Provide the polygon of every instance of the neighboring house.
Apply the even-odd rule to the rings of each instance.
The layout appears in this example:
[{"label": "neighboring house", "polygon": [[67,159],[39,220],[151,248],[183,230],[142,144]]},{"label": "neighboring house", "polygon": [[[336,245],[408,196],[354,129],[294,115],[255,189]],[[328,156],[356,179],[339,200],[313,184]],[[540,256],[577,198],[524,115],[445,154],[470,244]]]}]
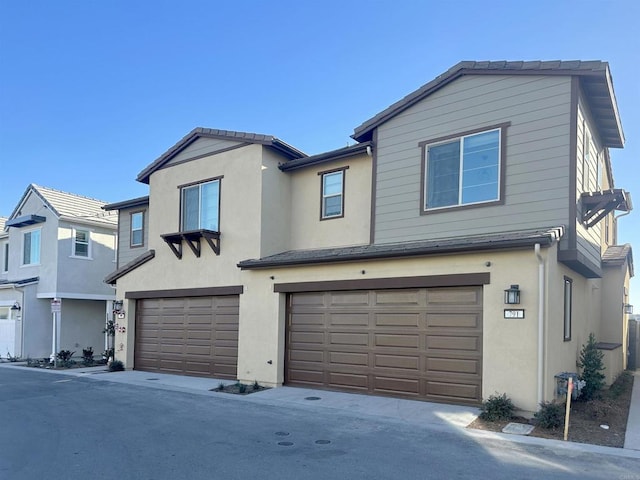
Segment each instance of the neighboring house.
[{"label": "neighboring house", "polygon": [[64,349],[74,351],[80,356],[83,348],[92,347],[95,353],[101,353],[106,342],[103,331],[111,303],[115,298],[114,290],[102,281],[105,275],[114,269],[117,219],[102,209],[104,202],[31,184],[27,189],[1,230],[2,272],[0,276],[0,333],[0,355],[38,358],[49,357],[53,349],[53,320],[51,300],[61,299],[61,309],[57,326],[57,351]]},{"label": "neighboring house", "polygon": [[626,366],[628,281],[634,273],[631,246],[616,244],[617,213],[631,211],[630,194],[614,185],[609,148],[622,148],[624,139],[607,62],[462,62],[356,128],[352,146],[310,157],[272,136],[196,128],[140,173],[137,180],[149,185],[149,198],[109,205],[106,209],[121,209],[120,238],[134,235],[130,212],[144,210],[142,254],[136,256],[131,242],[121,242],[119,268],[106,278],[125,303],[116,337],[116,355],[128,368],[233,379],[273,386],[285,384],[476,405],[494,392],[506,392],[521,409],[531,411],[557,395],[555,374],[575,371],[578,352],[592,331],[603,348],[609,381]]}]

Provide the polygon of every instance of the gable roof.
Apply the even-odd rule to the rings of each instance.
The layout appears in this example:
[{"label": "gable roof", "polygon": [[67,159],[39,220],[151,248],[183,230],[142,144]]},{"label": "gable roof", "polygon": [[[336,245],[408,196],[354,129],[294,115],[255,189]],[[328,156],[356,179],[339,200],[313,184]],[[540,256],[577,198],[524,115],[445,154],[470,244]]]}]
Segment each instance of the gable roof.
[{"label": "gable roof", "polygon": [[197,127],[184,137],[138,174],[137,181],[148,184],[151,174],[165,165],[177,154],[199,138],[212,138],[238,141],[239,143],[264,145],[277,151],[290,159],[295,159],[308,156],[301,151],[273,136],[261,134],[233,131],[213,129]]},{"label": "gable roof", "polygon": [[559,75],[576,76],[580,78],[582,87],[588,100],[596,123],[605,146],[621,148],[624,144],[624,136],[618,112],[613,85],[608,63],[600,61],[462,61],[434,79],[355,128],[352,138],[358,141],[367,141],[372,139],[373,130],[395,116],[461,76],[467,75]]},{"label": "gable roof", "polygon": [[0,234],[4,231],[5,225],[8,219],[7,217],[0,217]]},{"label": "gable roof", "polygon": [[107,203],[100,200],[87,197],[40,186],[35,184],[30,184],[23,195],[21,199],[9,218],[12,219],[21,214],[21,210],[29,194],[34,194],[43,202],[46,207],[60,219],[71,221],[78,221],[84,223],[92,223],[107,226],[117,226],[117,215],[107,213],[101,208]]},{"label": "gable roof", "polygon": [[104,205],[102,208],[107,211],[124,209],[125,208],[130,208],[149,205],[149,196],[144,196],[118,202],[112,203]]}]

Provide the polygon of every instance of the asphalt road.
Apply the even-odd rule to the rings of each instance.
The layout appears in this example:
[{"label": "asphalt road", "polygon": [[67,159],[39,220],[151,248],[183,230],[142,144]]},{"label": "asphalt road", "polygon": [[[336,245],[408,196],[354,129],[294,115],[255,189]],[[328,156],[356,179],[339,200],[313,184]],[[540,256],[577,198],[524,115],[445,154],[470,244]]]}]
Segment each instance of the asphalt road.
[{"label": "asphalt road", "polygon": [[477,438],[454,430],[421,428],[390,420],[352,415],[323,409],[280,407],[240,401],[235,397],[224,398],[113,383],[84,377],[74,377],[10,368],[0,368],[0,479],[23,480],[56,479],[72,480],[185,479],[454,479],[538,479],[597,478],[611,480],[640,480],[640,459]]}]

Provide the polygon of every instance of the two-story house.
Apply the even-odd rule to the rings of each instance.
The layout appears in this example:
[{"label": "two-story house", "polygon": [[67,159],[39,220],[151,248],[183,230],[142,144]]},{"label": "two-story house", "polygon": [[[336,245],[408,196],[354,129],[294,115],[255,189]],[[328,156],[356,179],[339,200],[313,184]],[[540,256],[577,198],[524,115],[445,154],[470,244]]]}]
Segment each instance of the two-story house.
[{"label": "two-story house", "polygon": [[[106,203],[97,200],[31,184],[3,226],[0,238],[0,251],[2,270],[0,275],[0,346],[2,355],[37,358],[49,357],[54,352],[64,349],[81,353],[82,348],[92,347],[95,353],[102,352],[105,345],[103,330],[115,297],[114,289],[103,282],[104,276],[114,269],[117,217],[100,208]],[[55,320],[55,336],[57,342],[54,347],[54,316],[51,310],[57,310]],[[52,308],[52,299],[61,301]]]},{"label": "two-story house", "polygon": [[506,392],[522,410],[535,411],[539,403],[557,396],[555,374],[576,371],[577,354],[591,332],[603,343],[609,381],[625,367],[627,325],[624,311],[633,264],[631,246],[616,243],[617,215],[631,211],[630,194],[614,186],[609,148],[622,148],[624,139],[607,62],[462,62],[354,129],[355,145],[310,157],[273,136],[197,128],[139,173],[138,180],[149,185],[149,198],[107,206],[121,211],[120,237],[143,239],[139,256],[127,251],[126,261],[106,279],[125,303],[116,337],[117,355],[128,368],[253,381],[272,386],[285,384],[476,405],[493,392]]}]

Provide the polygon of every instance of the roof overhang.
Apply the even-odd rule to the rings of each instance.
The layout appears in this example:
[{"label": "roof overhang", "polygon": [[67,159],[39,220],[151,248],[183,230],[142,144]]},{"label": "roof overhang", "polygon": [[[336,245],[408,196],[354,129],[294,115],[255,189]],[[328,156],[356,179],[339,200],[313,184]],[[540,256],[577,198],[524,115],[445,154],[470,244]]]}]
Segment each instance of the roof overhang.
[{"label": "roof overhang", "polygon": [[131,208],[149,205],[149,196],[145,196],[132,199],[105,205],[102,208],[106,211],[118,210],[127,208]]},{"label": "roof overhang", "polygon": [[13,227],[18,228],[46,222],[46,217],[42,216],[35,215],[26,215],[15,218],[7,221],[4,227]]}]

